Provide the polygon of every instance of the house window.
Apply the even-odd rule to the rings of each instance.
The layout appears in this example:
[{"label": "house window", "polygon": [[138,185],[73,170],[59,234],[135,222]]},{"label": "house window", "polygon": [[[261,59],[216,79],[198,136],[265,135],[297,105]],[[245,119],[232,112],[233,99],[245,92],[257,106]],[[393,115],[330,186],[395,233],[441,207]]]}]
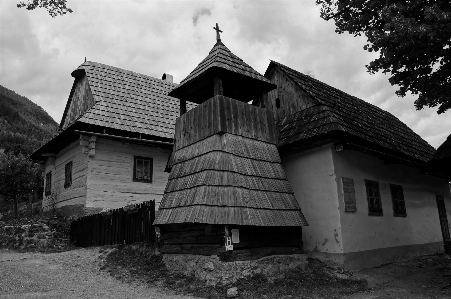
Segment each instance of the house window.
[{"label": "house window", "polygon": [[135,156],[134,159],[134,169],[133,180],[136,181],[143,182],[147,182],[151,183],[152,181],[153,169],[153,159],[148,157],[139,157]]},{"label": "house window", "polygon": [[406,210],[405,203],[402,186],[398,185],[390,184],[390,187],[393,205],[394,216],[406,217]]},{"label": "house window", "polygon": [[45,196],[47,196],[51,194],[51,186],[52,172],[48,172],[46,175],[45,180],[45,188],[44,192]]},{"label": "house window", "polygon": [[275,102],[277,110],[278,109],[280,108],[280,99],[278,98],[276,98]]},{"label": "house window", "polygon": [[72,183],[72,162],[73,161],[69,162],[65,165],[65,175],[64,188],[68,188]]},{"label": "house window", "polygon": [[369,211],[368,215],[377,216],[382,216],[383,214],[381,199],[380,193],[379,184],[377,181],[365,180],[365,181],[367,196]]}]

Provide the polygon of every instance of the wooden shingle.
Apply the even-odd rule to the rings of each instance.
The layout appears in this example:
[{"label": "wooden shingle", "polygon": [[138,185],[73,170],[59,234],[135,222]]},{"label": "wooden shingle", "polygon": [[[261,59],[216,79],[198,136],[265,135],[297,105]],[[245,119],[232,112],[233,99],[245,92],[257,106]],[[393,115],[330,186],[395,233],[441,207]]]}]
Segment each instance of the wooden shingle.
[{"label": "wooden shingle", "polygon": [[[97,125],[103,127],[173,139],[175,119],[179,116],[179,100],[167,95],[177,85],[163,80],[99,63],[89,61],[82,64],[78,69],[73,72],[74,76],[86,75],[94,100],[95,104],[82,115],[76,122]],[[187,110],[196,106],[192,103],[187,103]],[[61,123],[64,124],[65,114]]]},{"label": "wooden shingle", "polygon": [[417,162],[424,163],[431,159],[435,151],[434,148],[392,114],[373,105],[330,86],[318,80],[294,70],[282,64],[272,61],[268,69],[275,67],[282,72],[293,82],[306,92],[315,100],[318,104],[296,112],[279,120],[279,146],[285,146],[290,144],[306,142],[310,138],[323,135],[332,132],[343,132],[354,136],[392,152],[396,152]]},{"label": "wooden shingle", "polygon": [[[266,110],[222,96],[216,96],[178,118],[176,122],[175,145],[171,161],[171,171],[162,201],[154,225],[185,223],[226,224],[262,226],[304,226],[308,224],[303,215],[282,167],[280,157],[276,147],[276,142],[273,117]],[[254,126],[258,120],[261,126]],[[213,116],[211,123],[209,115]],[[212,109],[219,106],[219,110]]]}]

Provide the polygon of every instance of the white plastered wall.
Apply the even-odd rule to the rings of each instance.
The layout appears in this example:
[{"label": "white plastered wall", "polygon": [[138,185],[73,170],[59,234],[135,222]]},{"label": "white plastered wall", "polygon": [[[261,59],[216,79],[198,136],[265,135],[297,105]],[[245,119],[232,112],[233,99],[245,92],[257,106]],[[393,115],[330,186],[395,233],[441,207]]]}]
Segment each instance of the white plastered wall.
[{"label": "white plastered wall", "polygon": [[[451,201],[448,183],[442,179],[422,174],[418,169],[398,164],[386,164],[376,157],[358,152],[347,150],[339,152],[332,151],[337,178],[339,194],[340,216],[342,229],[343,249],[345,253],[392,247],[433,243],[443,241],[439,222],[436,200],[436,194],[442,194],[445,198],[448,214],[448,220],[451,220]],[[383,216],[369,216],[365,183],[365,179],[379,182],[383,212]],[[357,208],[357,212],[345,212],[341,179],[342,177],[354,179],[354,184]],[[407,217],[394,217],[393,208],[389,184],[402,185],[406,207]]]},{"label": "white plastered wall", "polygon": [[307,151],[282,158],[282,165],[286,173],[288,179],[294,191],[295,196],[309,224],[309,226],[303,228],[303,245],[306,252],[318,253],[322,252],[335,254],[339,254],[343,253],[342,237],[339,208],[336,178],[333,161],[331,145],[327,145]]}]

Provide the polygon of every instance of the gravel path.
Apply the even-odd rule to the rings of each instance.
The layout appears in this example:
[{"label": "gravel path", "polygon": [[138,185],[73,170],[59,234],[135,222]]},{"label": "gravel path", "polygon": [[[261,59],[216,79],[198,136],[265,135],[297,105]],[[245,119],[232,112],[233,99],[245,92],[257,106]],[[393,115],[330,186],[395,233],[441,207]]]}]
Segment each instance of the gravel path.
[{"label": "gravel path", "polygon": [[48,254],[36,253],[19,253],[0,249],[0,299],[45,298],[75,298],[79,299],[86,298],[152,298],[167,299],[171,298],[178,299],[192,299],[193,297],[177,295],[157,287],[151,287],[143,285],[124,283],[112,278],[109,274],[99,271],[99,248],[89,248],[57,253]]}]

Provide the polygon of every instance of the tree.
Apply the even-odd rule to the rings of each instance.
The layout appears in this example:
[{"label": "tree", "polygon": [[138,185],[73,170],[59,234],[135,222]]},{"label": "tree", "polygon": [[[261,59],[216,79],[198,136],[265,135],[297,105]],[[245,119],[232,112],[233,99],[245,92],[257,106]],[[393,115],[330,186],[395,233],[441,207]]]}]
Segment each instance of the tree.
[{"label": "tree", "polygon": [[334,19],[336,27],[336,32],[340,34],[346,32],[358,36],[365,34],[368,42],[364,47],[365,50],[379,52],[379,58],[372,61],[366,67],[371,74],[381,71],[392,74],[388,81],[393,85],[399,85],[396,95],[404,97],[408,92],[418,96],[415,102],[415,107],[419,110],[425,107],[438,107],[438,114],[442,113],[451,108],[451,2],[447,0],[334,0],[316,0],[317,5],[321,5],[321,17],[326,20]]},{"label": "tree", "polygon": [[29,0],[27,1],[22,1],[17,4],[18,9],[19,8],[23,8],[24,7],[28,10],[33,10],[36,8],[46,8],[50,16],[55,17],[58,15],[63,15],[67,13],[71,13],[74,11],[73,10],[67,7],[66,4],[67,0]]},{"label": "tree", "polygon": [[16,156],[11,152],[6,153],[0,153],[0,194],[6,195],[6,200],[13,200],[15,217],[18,218],[18,203],[19,199],[27,195],[34,190],[36,190],[42,183],[42,172],[38,164],[34,163],[20,153]]}]

